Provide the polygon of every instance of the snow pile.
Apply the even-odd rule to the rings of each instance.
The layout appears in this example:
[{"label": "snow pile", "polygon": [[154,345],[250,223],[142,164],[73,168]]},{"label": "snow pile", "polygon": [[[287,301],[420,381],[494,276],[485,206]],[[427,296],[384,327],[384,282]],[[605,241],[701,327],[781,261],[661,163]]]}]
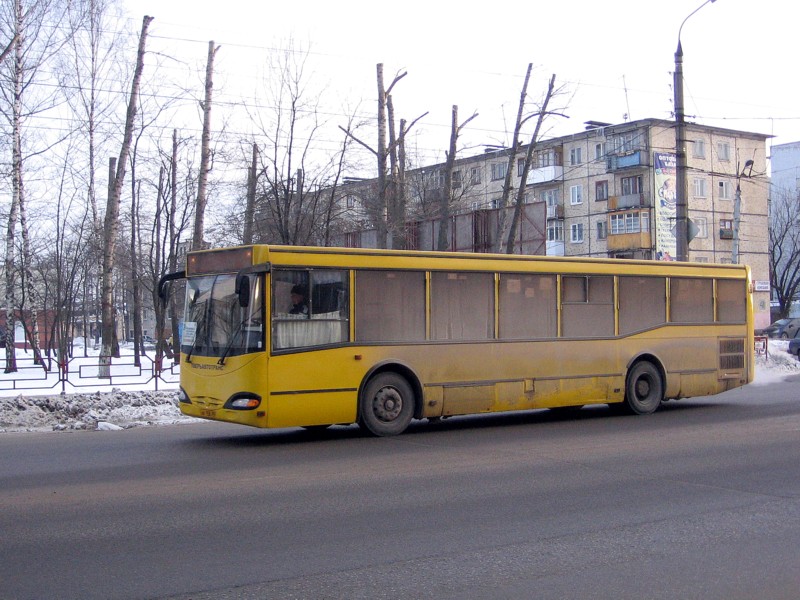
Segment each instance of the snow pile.
[{"label": "snow pile", "polygon": [[114,388],[109,392],[96,392],[92,393],[5,397],[0,398],[0,432],[88,430],[114,430],[149,425],[171,424],[189,420],[181,415],[177,406],[177,391],[131,391]]},{"label": "snow pile", "polygon": [[756,355],[756,374],[752,385],[762,385],[783,380],[786,376],[800,373],[800,362],[796,356],[787,352],[788,346],[788,340],[774,340],[770,339],[768,342],[768,353],[765,355]]}]

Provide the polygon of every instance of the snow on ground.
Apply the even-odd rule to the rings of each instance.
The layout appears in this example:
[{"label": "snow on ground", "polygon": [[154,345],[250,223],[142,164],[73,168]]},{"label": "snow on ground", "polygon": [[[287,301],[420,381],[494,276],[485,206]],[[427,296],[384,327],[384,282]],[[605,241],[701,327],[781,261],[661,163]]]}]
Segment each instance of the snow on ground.
[{"label": "snow on ground", "polygon": [[[198,421],[181,415],[177,405],[177,390],[152,391],[112,388],[111,391],[97,391],[88,393],[39,395],[21,393],[15,396],[0,397],[0,433],[13,432],[94,430],[115,430],[142,426],[167,425]],[[756,362],[756,377],[752,385],[766,385],[781,381],[787,376],[800,373],[800,363],[796,357],[787,353],[788,342],[770,339],[768,356],[758,356]]]}]

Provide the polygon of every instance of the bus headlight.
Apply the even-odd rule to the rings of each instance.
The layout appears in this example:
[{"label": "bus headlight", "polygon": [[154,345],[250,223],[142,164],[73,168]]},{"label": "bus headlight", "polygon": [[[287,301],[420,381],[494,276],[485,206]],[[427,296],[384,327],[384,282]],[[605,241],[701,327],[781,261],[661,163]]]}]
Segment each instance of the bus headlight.
[{"label": "bus headlight", "polygon": [[180,388],[178,397],[179,403],[191,403],[191,401],[189,398],[188,394],[185,392],[183,388]]},{"label": "bus headlight", "polygon": [[225,408],[239,410],[248,410],[256,408],[260,406],[261,400],[260,396],[250,393],[238,393],[230,398],[225,404]]}]

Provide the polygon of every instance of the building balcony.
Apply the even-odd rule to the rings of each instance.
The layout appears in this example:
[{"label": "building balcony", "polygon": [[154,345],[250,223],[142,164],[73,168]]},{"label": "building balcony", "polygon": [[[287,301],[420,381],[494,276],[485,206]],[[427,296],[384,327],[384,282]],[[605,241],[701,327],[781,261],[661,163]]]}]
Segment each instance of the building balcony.
[{"label": "building balcony", "polygon": [[651,249],[651,241],[650,232],[638,232],[636,233],[613,234],[609,233],[607,237],[607,249],[610,251],[619,251],[643,249]]},{"label": "building balcony", "polygon": [[532,185],[546,183],[563,179],[563,166],[554,165],[552,166],[547,166],[531,168],[527,176],[526,185]]},{"label": "building balcony", "polygon": [[565,256],[565,241],[560,241],[548,240],[546,243],[546,256]]},{"label": "building balcony", "polygon": [[650,194],[646,192],[616,196],[609,196],[607,206],[607,210],[610,211],[627,210],[632,208],[649,207],[651,206],[651,201]]},{"label": "building balcony", "polygon": [[563,204],[559,204],[555,205],[547,205],[547,219],[564,219],[564,208]]},{"label": "building balcony", "polygon": [[607,157],[607,170],[611,172],[626,168],[635,167],[649,166],[649,153],[645,150],[641,149],[625,154],[613,154]]}]

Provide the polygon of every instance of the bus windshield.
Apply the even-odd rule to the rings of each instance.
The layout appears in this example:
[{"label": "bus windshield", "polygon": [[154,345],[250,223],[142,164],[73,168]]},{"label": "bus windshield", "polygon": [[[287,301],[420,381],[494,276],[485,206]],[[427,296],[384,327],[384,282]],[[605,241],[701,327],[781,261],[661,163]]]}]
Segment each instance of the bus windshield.
[{"label": "bus windshield", "polygon": [[263,303],[263,278],[257,275],[248,275],[251,291],[248,306],[241,306],[236,291],[236,274],[223,274],[189,278],[187,284],[185,319],[181,341],[181,350],[186,356],[186,360],[191,361],[192,356],[220,357],[221,363],[228,357],[264,350]]}]

